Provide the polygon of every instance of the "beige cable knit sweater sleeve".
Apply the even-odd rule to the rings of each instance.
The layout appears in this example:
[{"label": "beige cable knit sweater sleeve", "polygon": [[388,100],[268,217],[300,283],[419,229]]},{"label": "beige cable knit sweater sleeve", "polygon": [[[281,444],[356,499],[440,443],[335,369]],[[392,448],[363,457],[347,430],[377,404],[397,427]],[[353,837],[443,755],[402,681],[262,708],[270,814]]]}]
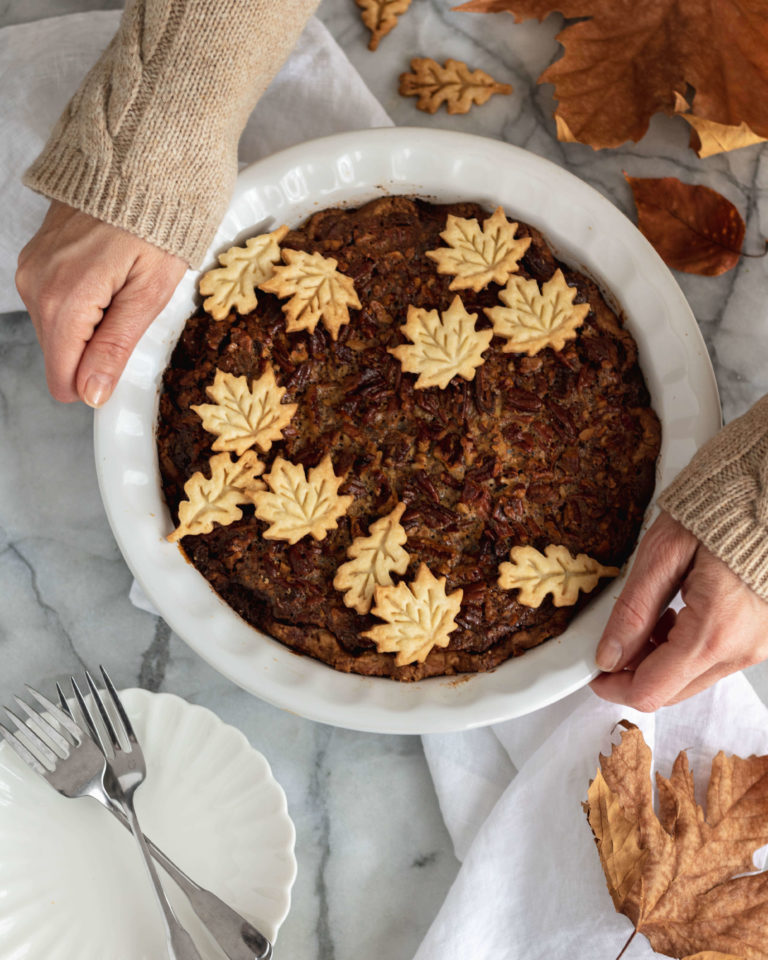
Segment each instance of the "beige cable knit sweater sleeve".
[{"label": "beige cable knit sweater sleeve", "polygon": [[34,190],[131,232],[198,267],[227,206],[237,172],[237,143],[252,108],[290,52],[319,0],[129,0],[117,34],[86,78],[55,127],[44,150],[24,176],[24,183]]},{"label": "beige cable knit sweater sleeve", "polygon": [[768,394],[742,416],[729,424],[704,446],[659,498],[659,505],[670,513],[726,564],[764,600],[768,601]]}]

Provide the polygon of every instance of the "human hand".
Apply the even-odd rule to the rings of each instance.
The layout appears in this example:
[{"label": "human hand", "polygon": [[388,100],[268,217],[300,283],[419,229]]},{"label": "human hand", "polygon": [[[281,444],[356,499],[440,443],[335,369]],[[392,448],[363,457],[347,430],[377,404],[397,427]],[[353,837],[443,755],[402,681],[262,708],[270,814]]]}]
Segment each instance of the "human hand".
[{"label": "human hand", "polygon": [[[640,541],[636,559],[599,642],[596,658],[599,667],[606,671],[590,683],[594,692],[605,699],[649,712],[684,699],[705,689],[722,677],[768,658],[768,604],[762,599],[669,514],[663,511]],[[676,613],[667,606],[679,589],[685,606]]]},{"label": "human hand", "polygon": [[39,230],[19,254],[16,287],[29,312],[43,351],[49,392],[58,401],[71,402],[79,399],[96,408],[108,399],[139,338],[168,301],[188,266],[183,260],[119,228],[110,225],[57,201],[53,201]]}]

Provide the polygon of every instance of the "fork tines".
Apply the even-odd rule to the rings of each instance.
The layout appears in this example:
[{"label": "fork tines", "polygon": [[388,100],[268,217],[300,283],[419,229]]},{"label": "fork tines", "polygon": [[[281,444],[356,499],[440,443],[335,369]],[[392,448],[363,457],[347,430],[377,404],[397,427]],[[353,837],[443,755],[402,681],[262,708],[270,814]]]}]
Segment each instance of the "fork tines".
[{"label": "fork tines", "polygon": [[59,759],[65,759],[69,754],[70,748],[79,744],[82,739],[82,732],[73,719],[38,691],[27,684],[26,690],[44,708],[45,714],[35,710],[19,697],[14,697],[16,704],[26,716],[25,720],[5,706],[5,712],[17,729],[12,730],[0,722],[0,734],[27,764],[41,774],[52,771]]}]

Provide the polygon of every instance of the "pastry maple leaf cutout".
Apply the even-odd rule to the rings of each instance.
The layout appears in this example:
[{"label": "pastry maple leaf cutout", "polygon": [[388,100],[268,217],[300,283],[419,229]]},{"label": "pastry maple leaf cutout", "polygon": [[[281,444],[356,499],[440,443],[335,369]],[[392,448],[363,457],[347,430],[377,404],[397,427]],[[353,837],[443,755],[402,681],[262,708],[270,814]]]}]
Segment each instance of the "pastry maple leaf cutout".
[{"label": "pastry maple leaf cutout", "polygon": [[499,292],[499,297],[506,306],[483,309],[493,324],[493,332],[507,341],[501,351],[525,353],[531,356],[548,346],[555,350],[562,350],[567,340],[576,338],[576,332],[590,311],[589,303],[573,304],[578,289],[567,285],[562,270],[558,269],[552,277],[543,284],[540,292],[537,281],[512,276],[504,289]]},{"label": "pastry maple leaf cutout", "polygon": [[445,647],[449,642],[450,634],[457,626],[455,620],[460,608],[463,592],[460,588],[447,595],[445,589],[446,577],[435,578],[425,563],[421,563],[416,578],[410,585],[402,582],[394,586],[377,586],[374,591],[375,605],[371,613],[387,622],[362,633],[376,644],[378,652],[396,652],[395,665],[403,666],[413,662],[423,662],[434,646]]},{"label": "pastry maple leaf cutout", "polygon": [[403,575],[406,571],[411,557],[403,548],[408,536],[399,521],[407,506],[401,501],[391,513],[370,525],[368,537],[357,537],[348,548],[346,554],[350,559],[338,567],[333,583],[336,590],[344,593],[343,602],[361,615],[369,612],[373,599],[375,587],[392,585],[392,572]]},{"label": "pastry maple leaf cutout", "polygon": [[287,320],[286,328],[288,332],[306,330],[312,333],[321,318],[332,339],[336,341],[340,327],[350,321],[348,307],[360,309],[361,305],[352,279],[337,270],[337,261],[317,253],[310,254],[305,252],[286,249],[281,253],[287,266],[275,266],[272,277],[260,285],[260,289],[273,293],[282,299],[292,297],[282,308]]},{"label": "pastry maple leaf cutout", "polygon": [[510,552],[510,562],[504,562],[499,565],[498,585],[503,589],[519,589],[518,602],[522,605],[536,608],[541,604],[547,593],[551,593],[555,607],[574,605],[577,601],[579,591],[592,592],[601,577],[615,577],[620,573],[619,568],[605,566],[582,552],[574,558],[565,546],[549,544],[542,553],[531,546],[514,546]]},{"label": "pastry maple leaf cutout", "polygon": [[298,403],[284,404],[280,402],[287,389],[277,385],[273,368],[269,363],[259,380],[253,380],[249,389],[246,376],[236,377],[217,368],[213,385],[206,387],[206,393],[216,404],[191,405],[191,409],[201,417],[205,430],[218,436],[211,446],[214,451],[233,451],[239,456],[256,444],[264,453],[269,450],[273,441],[282,440],[282,430],[290,421],[298,408]]},{"label": "pastry maple leaf cutout", "polygon": [[240,505],[254,503],[254,497],[265,487],[260,477],[265,467],[254,451],[248,451],[234,463],[228,453],[220,453],[209,460],[211,475],[209,479],[203,472],[195,472],[183,486],[188,499],[178,504],[179,526],[166,538],[172,542],[188,535],[210,533],[215,523],[227,525],[243,517]]},{"label": "pastry maple leaf cutout", "polygon": [[345,479],[334,474],[330,453],[326,455],[317,467],[311,468],[306,476],[303,465],[292,463],[278,456],[272,464],[271,472],[263,476],[271,490],[258,492],[254,497],[255,516],[271,524],[263,534],[265,539],[287,540],[292,545],[306,535],[312,535],[317,541],[324,539],[328,531],[337,528],[338,518],[345,514],[354,497],[350,495],[338,496],[338,489]]},{"label": "pastry maple leaf cutout", "polygon": [[361,8],[361,18],[365,26],[369,29],[371,36],[367,47],[372,51],[376,50],[381,39],[389,33],[397,24],[399,16],[407,11],[412,0],[356,0],[357,5]]},{"label": "pastry maple leaf cutout", "polygon": [[679,270],[700,275],[717,276],[733,268],[739,261],[745,234],[745,223],[735,206],[718,192],[702,185],[687,184],[674,177],[656,178],[634,178],[625,176],[632,189],[638,214],[638,227],[668,265]]},{"label": "pastry maple leaf cutout", "polygon": [[449,114],[466,114],[473,104],[482,105],[494,94],[510,94],[513,89],[510,85],[498,82],[481,69],[470,71],[465,62],[448,59],[443,66],[431,58],[413,58],[411,62],[411,72],[400,74],[399,93],[404,96],[418,96],[417,107],[433,115],[444,102]]},{"label": "pastry maple leaf cutout", "polygon": [[747,125],[757,136],[768,137],[768,6],[747,0],[734,0],[727,9],[693,0],[650,0],[633,6],[631,19],[627,20],[627,7],[612,0],[472,0],[456,9],[479,12],[510,11],[518,22],[531,18],[542,20],[555,11],[580,21],[566,26],[557,36],[565,51],[539,78],[540,83],[554,83],[558,137],[590,144],[593,148],[616,147],[629,140],[638,141],[646,133],[651,116],[658,111],[674,114],[676,94],[688,86],[696,91],[690,108],[695,116],[729,126]]},{"label": "pastry maple leaf cutout", "polygon": [[448,246],[426,251],[425,255],[437,262],[437,273],[455,275],[449,286],[451,290],[470,289],[476,292],[484,288],[492,281],[502,286],[517,269],[518,261],[526,252],[531,242],[531,237],[515,238],[518,223],[508,221],[502,208],[498,207],[490,218],[485,219],[482,229],[476,219],[467,219],[448,214],[446,228],[440,235]]},{"label": "pastry maple leaf cutout", "polygon": [[435,386],[445,389],[453,377],[458,375],[470,381],[474,378],[477,367],[484,363],[483,353],[488,347],[493,336],[493,329],[478,330],[474,327],[477,314],[468,314],[458,294],[448,309],[442,313],[442,321],[436,309],[430,311],[409,305],[406,324],[399,329],[412,341],[387,350],[400,361],[403,371],[420,374],[414,388],[421,389]]},{"label": "pastry maple leaf cutout", "polygon": [[284,224],[276,230],[247,240],[244,247],[233,247],[217,257],[221,266],[205,273],[201,278],[199,284],[200,293],[208,298],[203,303],[204,310],[216,320],[223,320],[234,310],[241,314],[251,313],[257,306],[256,288],[271,276],[274,265],[280,260],[280,243],[290,229]]},{"label": "pastry maple leaf cutout", "polygon": [[621,741],[608,756],[600,755],[600,767],[590,785],[584,809],[591,827],[615,909],[630,918],[637,931],[645,935],[656,952],[675,957],[699,955],[712,960],[722,954],[748,960],[763,960],[766,956],[766,906],[768,902],[768,872],[754,873],[753,853],[768,840],[768,756],[728,757],[721,752],[714,758],[706,796],[706,814],[694,798],[694,782],[685,751],[679,752],[668,780],[657,772],[658,816],[653,807],[652,754],[637,727],[623,719]]}]

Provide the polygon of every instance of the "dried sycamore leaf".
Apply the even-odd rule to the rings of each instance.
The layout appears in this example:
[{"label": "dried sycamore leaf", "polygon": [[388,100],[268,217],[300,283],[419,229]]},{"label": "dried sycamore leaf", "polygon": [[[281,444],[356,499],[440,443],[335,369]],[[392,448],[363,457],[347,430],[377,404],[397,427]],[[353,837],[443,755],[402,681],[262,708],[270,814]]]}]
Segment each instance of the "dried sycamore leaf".
[{"label": "dried sycamore leaf", "polygon": [[220,255],[218,259],[221,266],[206,273],[200,278],[199,289],[201,294],[208,297],[203,304],[204,309],[216,320],[223,320],[234,310],[241,314],[246,314],[254,310],[257,304],[256,288],[271,276],[274,265],[280,260],[280,243],[290,228],[284,224],[275,231],[249,239],[244,247],[233,247]]},{"label": "dried sycamore leaf", "polygon": [[211,533],[215,523],[227,525],[241,518],[242,512],[238,505],[254,503],[258,492],[264,489],[264,483],[259,478],[265,467],[254,451],[249,451],[233,463],[229,453],[221,453],[209,459],[211,474],[209,479],[201,472],[195,472],[183,486],[188,499],[179,504],[179,526],[166,538],[170,541],[176,541],[187,535]]},{"label": "dried sycamore leaf", "polygon": [[414,386],[418,389],[437,386],[444,390],[453,377],[458,375],[469,381],[474,378],[476,368],[485,362],[482,354],[488,347],[493,336],[493,330],[477,330],[474,325],[478,314],[469,314],[465,309],[460,297],[456,296],[447,311],[442,312],[442,321],[436,310],[429,311],[409,305],[406,324],[400,328],[412,342],[387,350],[400,361],[403,371],[420,374]]},{"label": "dried sycamore leaf", "polygon": [[418,97],[417,107],[423,111],[434,114],[444,102],[449,114],[466,114],[473,104],[482,105],[494,94],[510,94],[513,88],[509,85],[497,82],[483,70],[470,71],[464,62],[448,59],[443,67],[432,58],[413,58],[411,62],[411,72],[401,74],[399,88],[400,95]]},{"label": "dried sycamore leaf", "polygon": [[397,24],[399,16],[407,11],[412,0],[356,0],[357,5],[361,8],[361,18],[365,26],[369,29],[371,36],[367,47],[372,51],[376,50],[381,39],[389,33]]},{"label": "dried sycamore leaf", "polygon": [[638,213],[638,227],[668,265],[682,271],[701,275],[716,276],[728,271],[738,263],[745,234],[745,223],[735,206],[719,193],[706,186],[687,184],[674,177],[656,178],[634,178],[625,176],[632,189]]},{"label": "dried sycamore leaf", "polygon": [[759,143],[766,142],[766,138],[758,136],[743,122],[736,126],[722,124],[699,117],[690,112],[687,100],[677,92],[675,99],[675,112],[691,126],[690,147],[695,150],[700,158],[704,158]]},{"label": "dried sycamore leaf", "polygon": [[600,755],[600,768],[590,786],[585,808],[614,904],[646,936],[655,951],[671,956],[702,960],[764,960],[768,955],[768,872],[754,873],[753,853],[768,840],[768,756],[743,758],[718,754],[713,761],[706,802],[706,814],[695,800],[693,779],[684,750],[677,756],[669,780],[657,773],[658,815],[654,809],[654,794],[651,779],[651,752],[637,727],[623,720],[621,740],[609,756]]},{"label": "dried sycamore leaf", "polygon": [[546,347],[561,351],[568,340],[576,338],[576,332],[590,311],[589,303],[573,304],[577,289],[568,285],[560,268],[549,281],[544,282],[540,291],[535,279],[527,280],[520,277],[511,277],[504,289],[499,292],[499,297],[506,306],[483,309],[493,324],[493,332],[508,341],[502,348],[503,352],[519,352],[532,356]]},{"label": "dried sycamore leaf", "polygon": [[658,111],[673,113],[675,97],[690,85],[695,91],[691,111],[698,117],[731,127],[744,123],[757,135],[768,138],[768,5],[750,0],[733,0],[726,6],[693,0],[645,0],[630,7],[615,0],[472,0],[457,9],[480,12],[510,11],[519,23],[528,18],[542,19],[556,11],[577,22],[568,25],[557,36],[565,51],[539,78],[540,83],[554,83],[558,117],[562,118],[575,139],[597,148],[618,146],[628,140],[638,140],[645,134],[651,116]]},{"label": "dried sycamore leaf", "polygon": [[579,554],[574,558],[565,546],[549,544],[542,553],[531,546],[514,546],[510,552],[510,562],[500,563],[498,585],[503,589],[519,589],[518,602],[524,606],[539,607],[548,592],[552,594],[554,605],[558,607],[572,605],[577,602],[579,591],[592,592],[601,577],[615,577],[621,571],[616,567],[606,567],[585,554]]},{"label": "dried sycamore leaf", "polygon": [[338,567],[333,583],[335,589],[344,593],[344,604],[362,615],[369,612],[376,586],[387,586],[392,584],[391,573],[405,574],[411,556],[403,548],[407,538],[406,532],[399,521],[407,506],[401,501],[390,514],[375,521],[370,527],[368,537],[357,537],[347,549],[348,561]]},{"label": "dried sycamore leaf", "polygon": [[321,318],[333,341],[337,339],[340,327],[350,321],[348,307],[360,309],[361,305],[352,279],[337,270],[337,261],[317,253],[310,254],[305,252],[286,249],[283,253],[283,258],[287,265],[275,267],[272,277],[261,285],[259,289],[276,294],[280,298],[292,298],[282,307],[287,319],[286,329],[291,333],[306,329],[312,334]]},{"label": "dried sycamore leaf", "polygon": [[517,270],[517,262],[526,252],[531,242],[531,237],[515,238],[518,223],[508,221],[502,208],[498,207],[490,218],[485,220],[481,229],[476,219],[465,219],[448,214],[446,228],[440,235],[448,246],[425,252],[426,256],[437,262],[437,272],[441,274],[455,274],[448,289],[470,289],[477,292],[492,282],[502,285]]},{"label": "dried sycamore leaf", "polygon": [[446,577],[435,578],[426,564],[422,563],[412,584],[401,582],[396,586],[377,586],[374,593],[375,603],[372,613],[387,622],[361,634],[374,641],[379,652],[396,652],[395,665],[403,666],[413,662],[423,662],[434,646],[445,647],[449,642],[449,635],[456,627],[455,618],[458,614],[463,594],[461,588],[447,595],[445,589]]},{"label": "dried sycamore leaf", "polygon": [[263,476],[271,490],[255,494],[255,516],[271,524],[263,535],[267,539],[285,540],[293,544],[306,535],[312,535],[317,541],[324,539],[328,531],[337,528],[338,518],[345,514],[354,497],[350,495],[339,496],[338,489],[345,479],[334,474],[330,454],[326,454],[318,466],[310,469],[307,477],[304,467],[290,462],[278,456],[272,464],[271,472]]},{"label": "dried sycamore leaf", "polygon": [[201,417],[205,430],[218,436],[211,446],[214,451],[233,451],[239,456],[252,446],[257,445],[264,453],[269,450],[273,441],[282,440],[282,430],[290,421],[298,408],[298,404],[282,404],[281,400],[287,389],[277,385],[272,365],[268,364],[264,374],[257,380],[253,380],[249,389],[246,376],[236,377],[217,368],[213,385],[206,388],[206,393],[216,404],[191,405],[191,409]]}]

